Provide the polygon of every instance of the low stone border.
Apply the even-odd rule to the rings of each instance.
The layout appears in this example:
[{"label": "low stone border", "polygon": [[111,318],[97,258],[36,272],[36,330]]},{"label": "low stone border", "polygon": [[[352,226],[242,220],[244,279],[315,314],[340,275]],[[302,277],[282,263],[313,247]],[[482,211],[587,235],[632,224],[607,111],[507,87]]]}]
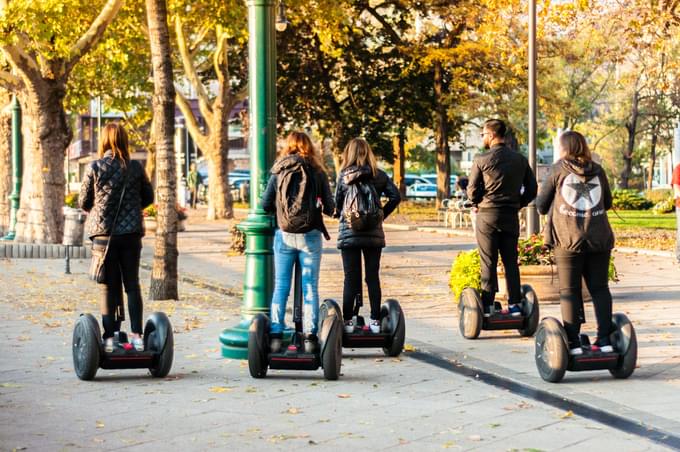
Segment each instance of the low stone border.
[{"label": "low stone border", "polygon": [[[64,259],[66,256],[66,246],[57,244],[36,244],[28,243],[0,242],[0,258],[26,258],[37,259],[48,258]],[[75,259],[91,257],[91,250],[89,246],[69,246],[69,257]]]}]

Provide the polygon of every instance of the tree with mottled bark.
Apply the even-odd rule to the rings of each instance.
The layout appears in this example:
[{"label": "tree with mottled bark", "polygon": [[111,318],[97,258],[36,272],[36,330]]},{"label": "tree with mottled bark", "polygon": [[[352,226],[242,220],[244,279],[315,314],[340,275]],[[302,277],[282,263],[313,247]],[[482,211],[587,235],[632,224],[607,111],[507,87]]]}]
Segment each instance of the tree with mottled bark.
[{"label": "tree with mottled bark", "polygon": [[[233,218],[233,204],[229,182],[229,117],[233,108],[247,97],[247,85],[244,77],[232,77],[229,64],[230,38],[234,31],[219,24],[213,24],[211,20],[203,24],[204,31],[196,34],[193,40],[185,34],[183,18],[179,15],[175,15],[175,33],[177,45],[185,76],[196,94],[200,111],[205,121],[206,128],[202,128],[188,100],[180,90],[176,89],[176,101],[185,118],[188,131],[208,161],[208,202],[207,219]],[[217,82],[216,95],[212,96],[203,83],[215,78]],[[200,66],[206,67],[204,72],[211,72],[211,77],[201,77]],[[200,51],[203,47],[207,47],[207,51]],[[243,57],[243,67],[246,60]]]},{"label": "tree with mottled bark", "polygon": [[72,137],[64,106],[67,82],[75,66],[97,44],[123,4],[124,0],[113,0],[92,2],[85,6],[75,0],[43,0],[39,2],[0,0],[0,54],[4,64],[0,64],[0,86],[17,94],[22,109],[23,161],[24,168],[22,190],[16,228],[17,241],[45,243],[60,243],[63,235],[63,219],[62,210],[65,184],[64,167],[64,153]]},{"label": "tree with mottled bark", "polygon": [[11,177],[12,168],[11,161],[11,97],[9,92],[0,88],[0,234],[4,234],[8,228],[10,217],[10,205],[9,196],[12,192]]},{"label": "tree with mottled bark", "polygon": [[177,234],[178,223],[176,205],[176,167],[173,141],[174,133],[174,122],[175,96],[166,0],[146,0],[146,6],[154,86],[153,104],[155,155],[156,153],[156,173],[157,223],[153,264],[150,288],[150,300],[168,299],[178,299]]}]

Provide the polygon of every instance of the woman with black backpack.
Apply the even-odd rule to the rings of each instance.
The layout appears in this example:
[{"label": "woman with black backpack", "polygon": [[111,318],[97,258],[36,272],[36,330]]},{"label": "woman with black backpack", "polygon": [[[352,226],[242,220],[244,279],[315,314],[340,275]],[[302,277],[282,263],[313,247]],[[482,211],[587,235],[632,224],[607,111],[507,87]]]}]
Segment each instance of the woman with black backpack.
[{"label": "woman with black backpack", "polygon": [[[336,215],[340,218],[337,246],[341,251],[344,273],[343,304],[342,309],[346,332],[353,333],[355,325],[353,320],[355,301],[358,308],[362,303],[362,273],[361,258],[363,254],[370,306],[370,316],[369,327],[372,333],[380,333],[380,320],[381,289],[379,276],[381,252],[385,245],[385,236],[382,225],[383,221],[395,210],[401,199],[398,189],[386,173],[377,168],[376,160],[369,144],[362,138],[354,138],[344,148],[342,168],[338,179],[335,198],[337,209]],[[380,202],[380,195],[389,199],[383,207]]]},{"label": "woman with black backpack", "polygon": [[323,222],[322,213],[331,216],[335,207],[324,165],[309,136],[303,132],[293,132],[288,135],[285,145],[271,171],[272,174],[262,198],[261,206],[268,213],[276,213],[277,227],[274,239],[275,283],[271,305],[271,325],[270,332],[272,352],[278,352],[281,348],[287,300],[290,292],[292,275],[295,262],[300,265],[304,306],[303,311],[303,330],[305,334],[305,351],[313,352],[318,341],[317,332],[319,305],[318,285],[322,246],[322,233],[326,239],[330,239]]}]

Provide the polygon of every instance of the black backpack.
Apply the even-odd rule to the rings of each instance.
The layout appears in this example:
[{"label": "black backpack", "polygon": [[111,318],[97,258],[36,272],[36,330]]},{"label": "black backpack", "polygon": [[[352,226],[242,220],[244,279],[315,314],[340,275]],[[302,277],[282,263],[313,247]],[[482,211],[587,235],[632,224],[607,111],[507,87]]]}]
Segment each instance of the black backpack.
[{"label": "black backpack", "polygon": [[347,186],[347,191],[344,198],[343,209],[343,214],[347,223],[351,230],[356,231],[366,231],[377,227],[383,222],[383,211],[381,207],[379,197],[374,186],[369,182],[359,181]]},{"label": "black backpack", "polygon": [[292,233],[300,233],[307,232],[315,228],[315,219],[319,218],[321,206],[319,200],[318,189],[313,169],[307,163],[298,162],[284,168],[277,174],[277,199],[276,204],[278,225],[281,230]]}]

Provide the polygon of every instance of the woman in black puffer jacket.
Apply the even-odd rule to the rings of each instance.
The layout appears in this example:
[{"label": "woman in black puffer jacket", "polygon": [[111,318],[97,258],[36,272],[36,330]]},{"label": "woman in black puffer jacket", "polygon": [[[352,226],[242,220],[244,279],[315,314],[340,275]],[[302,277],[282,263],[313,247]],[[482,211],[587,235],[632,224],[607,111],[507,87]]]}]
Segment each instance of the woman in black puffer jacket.
[{"label": "woman in black puffer jacket", "polygon": [[139,265],[144,231],[142,209],[154,202],[154,191],[140,162],[130,160],[127,135],[123,127],[116,123],[109,123],[103,128],[99,150],[99,159],[92,162],[86,171],[79,196],[80,207],[89,213],[87,221],[87,230],[94,247],[106,247],[110,237],[109,248],[105,258],[105,283],[102,298],[101,308],[106,352],[112,352],[114,331],[120,331],[120,324],[124,317],[122,290],[123,284],[127,295],[131,326],[130,338],[133,346],[139,351],[143,350],[142,329],[143,306],[139,280]]},{"label": "woman in black puffer jacket", "polygon": [[362,276],[361,257],[363,253],[370,306],[370,319],[369,326],[372,332],[376,333],[380,332],[380,316],[381,290],[379,276],[381,252],[386,242],[381,220],[375,227],[359,231],[352,230],[343,211],[346,196],[349,186],[360,182],[371,184],[378,196],[388,197],[388,202],[382,207],[383,219],[387,218],[400,203],[400,195],[398,189],[386,173],[377,168],[375,157],[368,143],[363,138],[355,138],[348,143],[343,152],[343,166],[339,176],[336,191],[336,214],[340,219],[337,246],[341,251],[344,271],[343,306],[343,314],[346,332],[353,332],[355,326],[352,320],[355,302],[361,302],[362,292]]}]

